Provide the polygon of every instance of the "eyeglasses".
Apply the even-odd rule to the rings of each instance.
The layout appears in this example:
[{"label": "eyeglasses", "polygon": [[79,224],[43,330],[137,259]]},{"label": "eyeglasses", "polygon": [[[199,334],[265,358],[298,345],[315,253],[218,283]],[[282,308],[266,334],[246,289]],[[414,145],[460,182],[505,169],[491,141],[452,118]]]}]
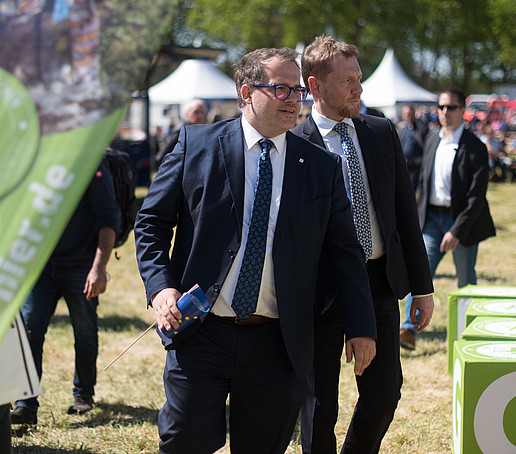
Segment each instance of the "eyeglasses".
[{"label": "eyeglasses", "polygon": [[446,108],[447,110],[451,112],[456,110],[460,108],[462,106],[454,105],[437,105],[438,109],[442,111],[443,110]]},{"label": "eyeglasses", "polygon": [[266,87],[274,89],[274,95],[276,99],[280,100],[284,100],[288,99],[292,91],[298,97],[298,101],[304,101],[307,97],[309,90],[304,87],[290,87],[286,85],[282,84],[254,84],[253,87],[258,88]]}]

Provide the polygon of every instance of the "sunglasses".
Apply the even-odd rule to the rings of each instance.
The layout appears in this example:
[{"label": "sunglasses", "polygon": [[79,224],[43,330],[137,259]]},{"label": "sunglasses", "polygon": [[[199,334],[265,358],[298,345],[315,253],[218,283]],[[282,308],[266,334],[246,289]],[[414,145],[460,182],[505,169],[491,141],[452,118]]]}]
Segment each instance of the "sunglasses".
[{"label": "sunglasses", "polygon": [[456,110],[460,108],[462,106],[454,105],[437,105],[438,109],[442,111],[443,110],[446,108],[447,110],[451,112]]}]

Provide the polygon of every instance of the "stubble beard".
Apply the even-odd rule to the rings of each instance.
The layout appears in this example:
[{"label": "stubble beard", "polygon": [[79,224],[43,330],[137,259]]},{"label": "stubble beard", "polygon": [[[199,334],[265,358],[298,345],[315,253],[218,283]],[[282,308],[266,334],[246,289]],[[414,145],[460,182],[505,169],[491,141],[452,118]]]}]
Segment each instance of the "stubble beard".
[{"label": "stubble beard", "polygon": [[361,105],[359,104],[356,106],[343,106],[341,111],[340,114],[341,114],[343,118],[356,118],[359,114],[361,109]]}]

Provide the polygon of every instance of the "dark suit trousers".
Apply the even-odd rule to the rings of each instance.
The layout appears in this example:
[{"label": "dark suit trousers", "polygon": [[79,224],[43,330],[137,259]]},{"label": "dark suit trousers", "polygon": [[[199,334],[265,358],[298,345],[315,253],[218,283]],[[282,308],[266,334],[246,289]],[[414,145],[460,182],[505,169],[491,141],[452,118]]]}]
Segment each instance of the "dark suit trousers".
[{"label": "dark suit trousers", "polygon": [[[383,438],[393,418],[396,407],[401,395],[402,378],[399,341],[399,312],[398,299],[392,294],[385,275],[385,257],[369,262],[367,266],[370,284],[374,302],[378,337],[376,355],[371,364],[360,377],[356,376],[359,396],[342,451],[346,454],[360,454],[377,453]],[[314,368],[309,385],[310,390],[301,410],[301,434],[304,454],[335,454],[337,449],[334,428],[338,415],[338,394],[339,378],[345,335],[342,321],[335,317],[331,308],[315,321],[315,351]]]},{"label": "dark suit trousers", "polygon": [[259,326],[243,326],[210,314],[199,329],[191,336],[179,343],[176,350],[168,351],[164,375],[164,386],[167,400],[159,415],[160,453],[211,454],[223,446],[226,440],[226,398],[230,394],[229,417],[231,452],[235,454],[283,454],[287,448],[294,429],[302,398],[303,380],[295,374],[286,353],[278,321]]},{"label": "dark suit trousers", "polygon": [[0,453],[11,453],[11,423],[10,418],[11,404],[4,404],[0,406]]}]

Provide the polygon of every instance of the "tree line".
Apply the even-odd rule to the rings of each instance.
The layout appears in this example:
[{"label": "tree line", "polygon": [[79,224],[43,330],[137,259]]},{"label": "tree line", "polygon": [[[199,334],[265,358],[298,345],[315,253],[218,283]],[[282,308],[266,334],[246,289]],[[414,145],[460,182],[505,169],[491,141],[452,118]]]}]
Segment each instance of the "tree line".
[{"label": "tree line", "polygon": [[516,1],[507,0],[359,0],[179,0],[176,18],[168,34],[169,43],[188,44],[201,38],[204,44],[222,43],[231,50],[226,69],[229,73],[231,62],[247,51],[260,47],[295,47],[300,43],[308,44],[314,37],[324,33],[331,34],[340,39],[357,45],[361,51],[360,61],[365,79],[377,67],[387,47],[392,47],[405,71],[416,81],[429,90],[436,91],[451,85],[459,87],[466,92],[490,92],[495,84],[516,83]]}]

